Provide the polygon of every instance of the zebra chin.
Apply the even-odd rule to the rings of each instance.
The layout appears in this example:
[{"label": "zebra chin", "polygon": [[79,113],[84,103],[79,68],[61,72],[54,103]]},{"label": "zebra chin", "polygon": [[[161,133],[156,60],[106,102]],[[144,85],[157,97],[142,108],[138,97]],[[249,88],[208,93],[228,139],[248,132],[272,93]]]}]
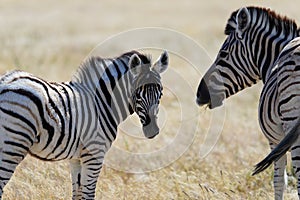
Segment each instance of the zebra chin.
[{"label": "zebra chin", "polygon": [[199,86],[198,87],[196,97],[196,101],[197,105],[202,106],[206,106],[210,109],[213,109],[219,107],[223,105],[223,100],[225,99],[226,95],[224,89],[218,90],[212,88],[207,85],[205,79],[203,78],[200,82]]},{"label": "zebra chin", "polygon": [[152,139],[157,135],[158,135],[160,130],[159,129],[158,125],[156,124],[149,124],[145,126],[143,126],[143,132],[146,138],[151,139]]},{"label": "zebra chin", "polygon": [[198,106],[203,107],[201,106],[206,106],[210,109],[213,109],[219,107],[223,105],[223,101],[225,98],[225,93],[222,91],[217,93],[213,92],[210,92],[204,80],[201,80],[200,84],[197,91],[196,98],[196,102]]},{"label": "zebra chin", "polygon": [[211,98],[214,100],[209,99],[208,101],[203,101],[203,99],[199,98],[197,98],[196,101],[197,105],[201,107],[206,106],[210,109],[213,109],[219,107],[223,105],[223,99],[219,98],[221,99],[217,98]]}]

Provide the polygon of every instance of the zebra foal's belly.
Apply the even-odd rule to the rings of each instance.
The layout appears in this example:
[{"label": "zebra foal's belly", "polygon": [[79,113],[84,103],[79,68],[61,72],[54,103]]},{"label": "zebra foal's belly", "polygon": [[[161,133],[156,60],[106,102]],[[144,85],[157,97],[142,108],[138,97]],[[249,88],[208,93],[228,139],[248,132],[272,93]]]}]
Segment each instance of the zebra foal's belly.
[{"label": "zebra foal's belly", "polygon": [[[57,141],[55,139],[48,144],[47,143],[47,138],[41,139],[37,138],[40,140],[36,142],[35,142],[29,150],[29,153],[33,156],[42,160],[49,161],[57,161],[67,159],[74,159],[79,158],[80,154],[80,148],[79,148],[81,145],[80,141],[76,140],[76,139],[73,141],[65,139],[66,140],[60,141],[59,140],[59,136]],[[66,137],[68,136],[63,136]]]}]

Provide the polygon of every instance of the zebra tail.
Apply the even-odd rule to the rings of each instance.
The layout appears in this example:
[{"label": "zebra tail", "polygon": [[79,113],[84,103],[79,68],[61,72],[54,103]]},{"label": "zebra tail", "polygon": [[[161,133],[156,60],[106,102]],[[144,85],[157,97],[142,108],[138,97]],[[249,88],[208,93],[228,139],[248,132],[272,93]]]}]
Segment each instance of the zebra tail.
[{"label": "zebra tail", "polygon": [[271,152],[271,153],[255,166],[255,169],[252,175],[255,175],[263,171],[267,168],[274,162],[280,159],[291,147],[297,139],[300,133],[299,131],[300,125],[300,118],[299,118],[297,123],[288,133],[276,147]]}]

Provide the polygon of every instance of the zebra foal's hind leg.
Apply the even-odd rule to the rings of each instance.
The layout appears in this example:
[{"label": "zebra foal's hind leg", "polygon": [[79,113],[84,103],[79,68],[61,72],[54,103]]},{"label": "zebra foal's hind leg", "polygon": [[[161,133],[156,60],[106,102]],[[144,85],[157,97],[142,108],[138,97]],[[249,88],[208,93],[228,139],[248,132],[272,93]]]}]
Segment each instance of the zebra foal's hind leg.
[{"label": "zebra foal's hind leg", "polygon": [[3,192],[3,190],[5,186],[10,179],[14,172],[18,164],[24,159],[33,143],[33,139],[29,136],[24,138],[25,134],[12,128],[5,127],[4,130],[2,128],[1,131],[2,133],[0,137],[0,199],[1,199]]}]

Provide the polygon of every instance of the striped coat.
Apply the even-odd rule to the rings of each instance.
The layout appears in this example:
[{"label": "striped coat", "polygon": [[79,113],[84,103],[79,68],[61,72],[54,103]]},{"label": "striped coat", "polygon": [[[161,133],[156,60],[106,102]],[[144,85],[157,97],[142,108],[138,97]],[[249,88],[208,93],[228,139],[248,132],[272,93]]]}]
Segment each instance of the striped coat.
[{"label": "striped coat", "polygon": [[[217,56],[216,60],[206,73],[200,83],[197,92],[197,103],[200,105],[208,105],[209,108],[214,108],[222,105],[223,100],[256,83],[261,80],[265,83],[260,99],[259,120],[263,133],[269,141],[272,150],[276,147],[288,132],[291,127],[295,125],[295,120],[296,114],[290,111],[292,105],[295,101],[294,94],[297,94],[297,81],[292,77],[297,76],[294,72],[295,65],[290,65],[291,69],[287,69],[292,73],[279,75],[275,72],[286,68],[275,67],[280,62],[276,62],[279,57],[285,59],[285,55],[292,56],[287,52],[291,51],[282,50],[287,46],[290,46],[292,40],[299,36],[299,31],[295,22],[287,17],[283,17],[268,9],[255,7],[246,7],[233,12],[227,23],[224,34],[228,35]],[[274,177],[275,199],[282,199],[285,182],[285,177],[286,155],[280,159],[275,161],[274,170]],[[284,87],[280,89],[279,85]],[[284,86],[281,84],[287,85],[291,86]]]},{"label": "striped coat", "polygon": [[136,51],[132,51],[115,58],[103,59],[99,57],[91,57],[84,62],[70,82],[62,83],[48,82],[23,71],[11,71],[0,78],[0,197],[2,196],[3,188],[12,175],[16,167],[28,153],[40,159],[48,161],[69,160],[71,168],[73,191],[73,199],[93,199],[98,176],[100,172],[105,154],[116,137],[118,124],[135,112],[139,117],[143,126],[143,132],[147,138],[152,138],[159,133],[156,117],[158,110],[158,106],[162,93],[162,87],[160,75],[168,66],[168,56],[165,51],[154,64],[149,57]]}]

